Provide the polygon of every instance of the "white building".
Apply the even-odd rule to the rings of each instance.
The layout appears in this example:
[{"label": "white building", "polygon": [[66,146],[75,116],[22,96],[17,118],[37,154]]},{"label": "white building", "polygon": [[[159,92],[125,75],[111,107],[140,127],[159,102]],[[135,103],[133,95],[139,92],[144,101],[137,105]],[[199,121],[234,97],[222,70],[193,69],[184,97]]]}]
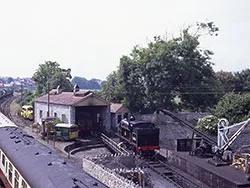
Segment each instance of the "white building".
[{"label": "white building", "polygon": [[52,90],[49,95],[47,94],[40,97],[35,100],[34,107],[34,119],[35,123],[42,121],[42,118],[49,117],[55,117],[59,118],[63,122],[65,123],[78,124],[82,131],[87,130],[96,131],[101,130],[105,130],[109,132],[111,128],[110,104],[106,101],[100,97],[93,93],[89,91],[81,92],[82,91],[74,92],[62,92],[58,89],[56,90]]}]

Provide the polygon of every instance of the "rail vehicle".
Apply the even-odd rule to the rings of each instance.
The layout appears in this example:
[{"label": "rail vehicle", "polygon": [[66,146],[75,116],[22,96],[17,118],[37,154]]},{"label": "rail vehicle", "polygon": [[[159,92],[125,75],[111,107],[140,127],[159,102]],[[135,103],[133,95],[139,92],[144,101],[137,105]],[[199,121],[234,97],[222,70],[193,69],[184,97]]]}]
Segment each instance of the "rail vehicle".
[{"label": "rail vehicle", "polygon": [[22,109],[21,113],[20,113],[22,117],[26,119],[33,120],[33,106],[29,105],[24,105],[23,104]]},{"label": "rail vehicle", "polygon": [[153,123],[145,121],[138,121],[134,120],[129,122],[126,118],[119,123],[118,130],[118,135],[120,139],[128,148],[132,149],[137,153],[141,155],[153,155],[155,152],[155,150],[160,149],[159,142],[159,128],[156,127]]},{"label": "rail vehicle", "polygon": [[51,149],[37,141],[33,137],[28,135],[15,125],[0,125],[0,187],[27,188],[55,188],[53,187],[62,188],[93,188],[91,187],[100,188],[108,187],[78,167],[57,154],[55,150]]},{"label": "rail vehicle", "polygon": [[56,139],[61,140],[67,141],[68,140],[74,140],[78,138],[78,126],[74,124],[67,124],[63,123],[59,123],[54,126],[55,131],[55,135]]}]

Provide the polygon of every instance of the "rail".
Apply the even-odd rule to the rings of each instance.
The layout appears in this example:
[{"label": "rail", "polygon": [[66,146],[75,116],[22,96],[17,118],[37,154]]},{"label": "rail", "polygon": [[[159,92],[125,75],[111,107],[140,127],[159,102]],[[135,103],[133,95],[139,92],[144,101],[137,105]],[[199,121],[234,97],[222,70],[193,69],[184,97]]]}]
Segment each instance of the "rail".
[{"label": "rail", "polygon": [[148,162],[146,163],[149,168],[157,173],[167,180],[167,181],[171,183],[178,188],[199,188],[203,187],[197,184],[193,182],[195,182],[196,181],[191,181],[189,176],[186,175],[186,176],[177,169],[171,165],[167,163],[160,161],[162,160],[158,160],[154,162]]},{"label": "rail", "polygon": [[116,153],[120,154],[129,155],[130,153],[128,151],[121,147],[119,147],[117,143],[110,138],[106,136],[106,135],[102,133],[101,136],[102,141]]}]

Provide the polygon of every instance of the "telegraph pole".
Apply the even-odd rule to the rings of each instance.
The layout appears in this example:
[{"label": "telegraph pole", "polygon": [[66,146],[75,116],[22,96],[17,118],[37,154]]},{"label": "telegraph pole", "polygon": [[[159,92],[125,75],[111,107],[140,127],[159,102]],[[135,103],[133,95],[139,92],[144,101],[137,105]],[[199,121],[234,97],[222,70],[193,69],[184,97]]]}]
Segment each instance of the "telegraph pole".
[{"label": "telegraph pole", "polygon": [[[48,108],[47,117],[49,117],[50,111],[50,86],[48,81],[48,87],[47,85],[48,89]],[[46,130],[47,134],[47,143],[49,143],[49,122],[47,122],[47,132]]]},{"label": "telegraph pole", "polygon": [[48,89],[48,108],[47,117],[49,117],[50,111],[50,86],[48,81],[48,87],[47,85]]}]

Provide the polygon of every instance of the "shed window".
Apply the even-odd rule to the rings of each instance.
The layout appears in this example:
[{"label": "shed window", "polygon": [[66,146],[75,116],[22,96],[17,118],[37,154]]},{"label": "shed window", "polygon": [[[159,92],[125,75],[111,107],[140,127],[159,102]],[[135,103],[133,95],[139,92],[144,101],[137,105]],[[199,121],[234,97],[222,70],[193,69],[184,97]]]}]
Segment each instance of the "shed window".
[{"label": "shed window", "polygon": [[62,122],[67,123],[66,120],[66,115],[64,114],[62,114]]},{"label": "shed window", "polygon": [[39,117],[42,118],[42,115],[43,111],[41,109],[39,112]]},{"label": "shed window", "polygon": [[123,116],[119,115],[118,116],[117,122],[118,121],[117,123],[120,123],[122,119],[122,117]]},{"label": "shed window", "polygon": [[55,111],[54,116],[55,117],[57,117],[57,113]]}]

